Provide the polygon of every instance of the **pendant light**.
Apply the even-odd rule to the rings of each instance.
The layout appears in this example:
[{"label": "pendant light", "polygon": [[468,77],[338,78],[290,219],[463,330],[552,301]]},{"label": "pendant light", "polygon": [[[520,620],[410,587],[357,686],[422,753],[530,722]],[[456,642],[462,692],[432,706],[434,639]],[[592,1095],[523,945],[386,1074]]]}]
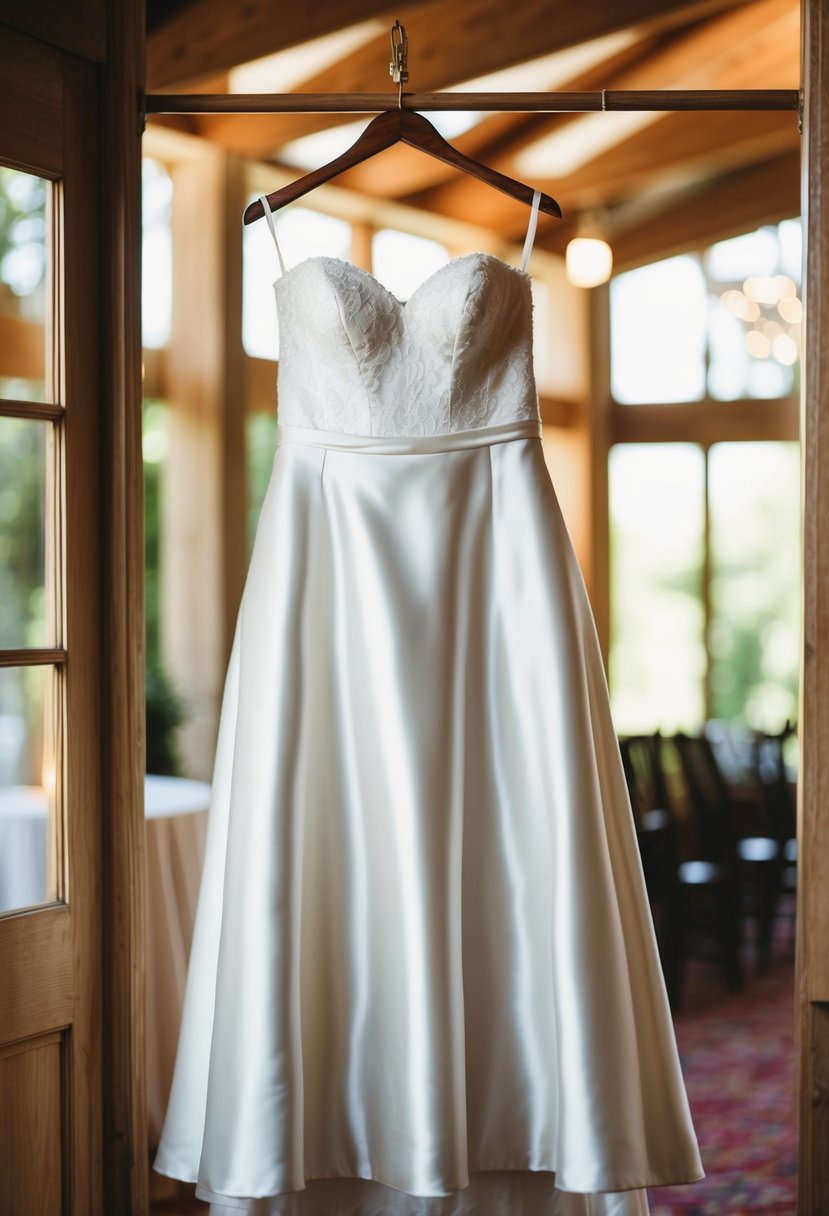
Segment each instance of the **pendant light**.
[{"label": "pendant light", "polygon": [[612,272],[613,260],[612,250],[605,236],[606,228],[594,213],[580,217],[577,235],[568,243],[565,256],[567,278],[575,286],[588,288],[597,286],[609,280]]}]

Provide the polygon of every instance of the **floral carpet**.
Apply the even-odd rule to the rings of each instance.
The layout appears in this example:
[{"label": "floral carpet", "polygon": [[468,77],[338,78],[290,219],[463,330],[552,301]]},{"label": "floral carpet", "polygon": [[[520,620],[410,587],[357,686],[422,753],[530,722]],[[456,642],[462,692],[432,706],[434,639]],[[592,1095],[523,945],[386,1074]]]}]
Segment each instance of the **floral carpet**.
[{"label": "floral carpet", "polygon": [[649,1190],[651,1216],[699,1216],[758,1213],[762,1216],[792,1216],[796,1210],[797,1156],[794,1021],[794,973],[790,950],[778,940],[770,972],[762,977],[749,976],[744,992],[717,999],[710,972],[699,963],[689,970],[687,1005],[674,1019],[682,1065],[706,1178],[692,1185]]}]

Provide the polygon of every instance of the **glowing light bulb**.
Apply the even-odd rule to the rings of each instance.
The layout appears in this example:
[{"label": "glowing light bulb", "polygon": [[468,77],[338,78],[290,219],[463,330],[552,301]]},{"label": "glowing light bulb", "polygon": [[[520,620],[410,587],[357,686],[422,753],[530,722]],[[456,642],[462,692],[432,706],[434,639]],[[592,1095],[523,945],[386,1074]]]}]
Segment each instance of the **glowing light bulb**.
[{"label": "glowing light bulb", "polygon": [[584,287],[593,287],[605,282],[611,277],[613,257],[610,245],[602,239],[591,237],[575,237],[568,243],[566,251],[566,270],[569,281],[575,286]]}]

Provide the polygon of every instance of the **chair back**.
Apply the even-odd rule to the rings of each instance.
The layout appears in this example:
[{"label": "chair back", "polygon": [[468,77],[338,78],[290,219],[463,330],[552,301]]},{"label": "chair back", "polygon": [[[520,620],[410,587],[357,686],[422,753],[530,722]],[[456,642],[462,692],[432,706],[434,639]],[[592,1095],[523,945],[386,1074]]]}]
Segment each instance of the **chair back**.
[{"label": "chair back", "polygon": [[677,840],[675,820],[667,800],[667,789],[660,762],[661,735],[626,736],[620,739],[620,749],[632,807],[643,867],[649,892],[652,898],[660,898],[671,890],[676,877],[677,857]]},{"label": "chair back", "polygon": [[784,744],[789,735],[795,732],[793,726],[788,721],[782,731],[773,735],[757,731],[754,739],[756,774],[763,791],[771,834],[784,846],[787,842],[796,838],[796,803],[789,781],[784,758]]},{"label": "chair back", "polygon": [[728,786],[719,768],[711,743],[704,734],[692,736],[678,731],[671,739],[679,755],[682,771],[688,793],[696,840],[696,857],[701,860],[730,863],[736,861],[737,845],[733,806]]}]

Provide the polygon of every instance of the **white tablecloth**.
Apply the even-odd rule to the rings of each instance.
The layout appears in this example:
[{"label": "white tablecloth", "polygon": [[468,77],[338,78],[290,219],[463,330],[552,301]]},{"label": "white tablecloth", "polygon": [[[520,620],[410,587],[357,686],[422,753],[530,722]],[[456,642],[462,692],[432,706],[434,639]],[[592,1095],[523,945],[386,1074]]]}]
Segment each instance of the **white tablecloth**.
[{"label": "white tablecloth", "polygon": [[[158,1143],[170,1087],[197,896],[203,860],[210,787],[208,783],[171,777],[148,776],[145,781],[145,803],[147,866],[147,1076],[150,1145]],[[39,904],[47,901],[47,795],[41,787],[10,787],[0,789],[0,912]]]}]

